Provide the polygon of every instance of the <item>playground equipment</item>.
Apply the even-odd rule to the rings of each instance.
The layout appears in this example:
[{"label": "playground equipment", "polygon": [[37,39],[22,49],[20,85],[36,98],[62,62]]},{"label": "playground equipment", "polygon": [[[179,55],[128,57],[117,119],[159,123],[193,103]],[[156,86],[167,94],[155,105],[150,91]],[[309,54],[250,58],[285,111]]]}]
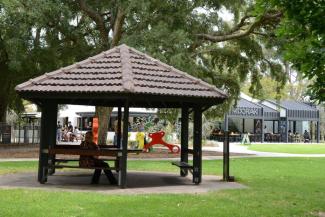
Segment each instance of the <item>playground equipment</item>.
[{"label": "playground equipment", "polygon": [[148,151],[149,148],[154,145],[160,144],[166,146],[171,152],[176,154],[180,152],[180,150],[179,146],[171,144],[168,143],[163,140],[163,136],[165,135],[165,132],[161,131],[153,133],[149,133],[149,137],[152,139],[151,142],[144,145],[144,151]]},{"label": "playground equipment", "polygon": [[138,144],[138,149],[143,149],[144,147],[144,142],[145,134],[142,132],[138,132],[136,135],[136,140]]},{"label": "playground equipment", "polygon": [[98,144],[98,135],[99,121],[98,117],[94,117],[93,120],[93,125],[92,129],[93,135],[93,142],[96,144]]}]

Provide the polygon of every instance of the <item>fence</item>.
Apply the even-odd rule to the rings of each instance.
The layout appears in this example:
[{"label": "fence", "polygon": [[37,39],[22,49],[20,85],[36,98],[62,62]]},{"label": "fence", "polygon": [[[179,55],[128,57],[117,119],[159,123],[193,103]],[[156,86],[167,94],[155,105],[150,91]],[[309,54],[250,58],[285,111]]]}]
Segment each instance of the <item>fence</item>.
[{"label": "fence", "polygon": [[39,143],[40,137],[40,126],[37,124],[33,123],[23,124],[18,124],[20,123],[14,124],[0,123],[0,143],[3,144],[15,143],[20,144],[18,143],[29,144],[35,144]]}]

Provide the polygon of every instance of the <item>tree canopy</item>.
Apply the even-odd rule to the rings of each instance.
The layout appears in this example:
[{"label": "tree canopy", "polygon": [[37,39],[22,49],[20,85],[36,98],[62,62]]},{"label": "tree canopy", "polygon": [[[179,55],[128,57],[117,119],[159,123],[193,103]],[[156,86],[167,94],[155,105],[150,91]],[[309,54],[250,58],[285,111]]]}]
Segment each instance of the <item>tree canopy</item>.
[{"label": "tree canopy", "polygon": [[309,86],[309,95],[316,101],[321,102],[325,102],[325,21],[324,17],[325,13],[325,0],[301,1],[279,0],[272,0],[270,1],[262,1],[258,2],[258,5],[262,11],[272,8],[283,13],[284,15],[279,26],[276,31],[276,34],[279,41],[283,41],[280,47],[282,57],[286,60],[292,63],[294,67],[308,79],[313,81]]},{"label": "tree canopy", "polygon": [[[15,85],[30,78],[79,61],[123,42],[165,62],[215,85],[227,91],[231,97],[223,107],[218,107],[216,111],[219,115],[228,108],[233,100],[237,98],[242,84],[247,80],[251,81],[250,92],[258,96],[263,87],[260,81],[265,75],[273,77],[280,88],[284,86],[288,77],[284,69],[283,61],[289,61],[301,72],[314,81],[311,87],[311,94],[320,101],[324,101],[324,35],[324,21],[320,18],[325,6],[321,0],[313,1],[318,7],[306,1],[300,1],[296,5],[284,0],[273,0],[268,3],[259,0],[253,1],[234,0],[204,1],[185,1],[137,0],[119,1],[55,0],[0,0],[0,74],[1,78],[0,93],[0,121],[4,120],[7,107],[17,110],[21,109],[21,101],[14,92]],[[231,21],[223,19],[221,11],[232,15]]]}]

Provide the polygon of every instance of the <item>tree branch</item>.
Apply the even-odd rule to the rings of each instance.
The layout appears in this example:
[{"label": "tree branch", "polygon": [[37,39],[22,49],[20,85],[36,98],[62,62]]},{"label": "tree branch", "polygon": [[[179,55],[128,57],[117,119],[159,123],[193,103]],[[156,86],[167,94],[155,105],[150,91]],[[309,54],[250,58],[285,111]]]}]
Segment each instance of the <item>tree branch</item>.
[{"label": "tree branch", "polygon": [[104,48],[108,48],[109,42],[109,38],[108,36],[109,32],[105,25],[105,21],[101,14],[97,12],[90,7],[86,4],[85,0],[79,0],[79,5],[82,11],[93,20],[96,24],[98,30],[99,30],[101,37],[102,43],[102,47]]},{"label": "tree branch", "polygon": [[[279,22],[283,14],[281,11],[271,12],[266,13],[259,18],[257,19],[253,22],[249,24],[246,24],[247,19],[254,17],[248,15],[243,17],[239,23],[231,30],[228,32],[224,34],[215,35],[213,34],[197,34],[197,36],[205,40],[207,40],[213,42],[221,42],[245,37],[252,33],[257,29],[263,26],[274,24]],[[242,30],[243,27],[246,27],[245,30]]]},{"label": "tree branch", "polygon": [[227,33],[230,34],[240,30],[242,27],[246,25],[246,21],[251,18],[253,18],[256,16],[248,15],[244,15],[246,16],[242,17],[241,21],[231,30]]},{"label": "tree branch", "polygon": [[122,29],[125,17],[125,14],[122,8],[120,7],[119,6],[117,13],[117,15],[114,22],[113,31],[113,36],[111,44],[111,47],[113,47],[117,46],[122,36]]},{"label": "tree branch", "polygon": [[36,33],[34,41],[34,46],[35,48],[39,48],[40,44],[40,38],[41,28],[38,27],[36,30]]}]

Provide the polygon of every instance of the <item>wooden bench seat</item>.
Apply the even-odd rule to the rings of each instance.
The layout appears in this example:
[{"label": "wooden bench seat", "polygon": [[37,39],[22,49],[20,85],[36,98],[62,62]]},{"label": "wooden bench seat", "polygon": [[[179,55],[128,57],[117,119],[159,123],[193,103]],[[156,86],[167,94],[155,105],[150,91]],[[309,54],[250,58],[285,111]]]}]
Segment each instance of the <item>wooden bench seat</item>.
[{"label": "wooden bench seat", "polygon": [[[52,167],[59,169],[67,168],[78,169],[107,169],[106,167],[81,167],[78,165],[55,165],[53,166],[53,165],[48,167],[52,168],[54,168]],[[114,167],[110,167],[109,169],[111,170],[115,170],[118,168]]]},{"label": "wooden bench seat", "polygon": [[174,165],[178,167],[179,167],[185,174],[187,170],[188,171],[193,174],[193,166],[187,163],[188,162],[175,161],[171,163],[173,164],[171,165]]},{"label": "wooden bench seat", "polygon": [[[75,147],[63,147],[57,146],[54,148],[50,148],[49,150],[49,154],[52,155],[62,154],[65,155],[75,155],[94,156],[108,156],[117,157],[122,155],[122,151],[121,149],[113,148],[102,148],[98,150],[85,149],[81,149],[79,146]],[[127,152],[130,153],[141,153],[142,151],[142,149],[128,149]]]},{"label": "wooden bench seat", "polygon": [[[57,159],[56,157],[55,162],[60,163],[76,162],[80,161],[79,160],[79,158],[69,159]],[[118,159],[114,158],[99,158],[100,160],[107,161],[114,161]]]},{"label": "wooden bench seat", "polygon": [[171,165],[174,165],[184,169],[194,169],[192,168],[194,167],[186,162],[176,161],[171,163],[173,164]]}]

